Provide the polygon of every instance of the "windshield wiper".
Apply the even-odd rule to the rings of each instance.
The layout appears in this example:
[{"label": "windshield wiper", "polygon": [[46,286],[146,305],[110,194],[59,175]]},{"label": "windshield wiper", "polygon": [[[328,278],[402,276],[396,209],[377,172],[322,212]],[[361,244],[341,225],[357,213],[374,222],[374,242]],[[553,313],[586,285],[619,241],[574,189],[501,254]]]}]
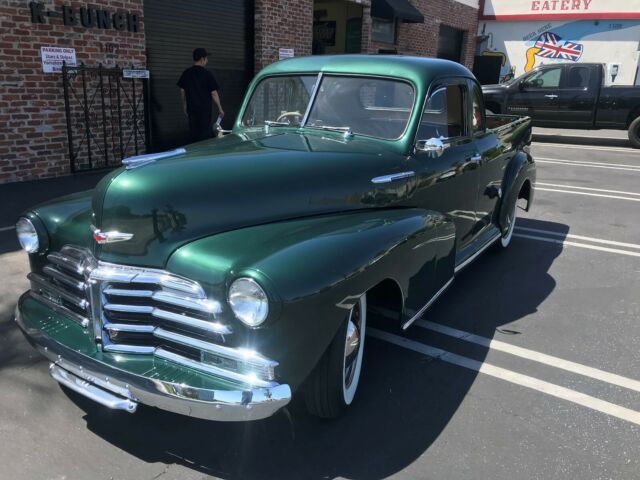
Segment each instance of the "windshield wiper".
[{"label": "windshield wiper", "polygon": [[307,128],[313,128],[332,131],[342,132],[345,136],[349,136],[353,135],[353,133],[350,126],[340,126],[318,125],[312,125],[308,124],[304,126]]}]

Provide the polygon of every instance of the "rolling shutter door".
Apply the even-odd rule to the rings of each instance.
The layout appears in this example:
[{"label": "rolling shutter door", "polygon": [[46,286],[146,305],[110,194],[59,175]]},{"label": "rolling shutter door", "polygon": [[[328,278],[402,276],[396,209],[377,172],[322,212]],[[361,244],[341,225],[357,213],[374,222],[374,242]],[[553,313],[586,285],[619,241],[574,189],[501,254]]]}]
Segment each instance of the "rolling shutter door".
[{"label": "rolling shutter door", "polygon": [[192,52],[194,48],[204,47],[209,55],[208,69],[214,74],[220,86],[221,101],[226,114],[223,124],[223,128],[231,128],[236,117],[245,91],[253,75],[253,1],[246,0],[144,0],[144,26],[146,34],[148,68],[150,72],[150,96],[151,142],[153,151],[168,149],[188,143],[188,123],[182,109],[180,91],[176,84],[182,72],[192,65]]}]

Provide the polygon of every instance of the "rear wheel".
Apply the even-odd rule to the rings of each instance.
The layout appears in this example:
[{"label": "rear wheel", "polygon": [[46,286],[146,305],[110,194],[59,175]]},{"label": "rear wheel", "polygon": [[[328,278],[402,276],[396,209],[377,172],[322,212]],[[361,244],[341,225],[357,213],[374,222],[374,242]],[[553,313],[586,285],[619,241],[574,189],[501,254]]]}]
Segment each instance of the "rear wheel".
[{"label": "rear wheel", "polygon": [[511,207],[510,213],[508,218],[510,221],[508,231],[505,233],[503,233],[499,240],[494,244],[496,249],[499,251],[504,250],[509,247],[512,239],[515,226],[516,219],[517,213],[517,198]]},{"label": "rear wheel", "polygon": [[366,294],[363,294],[349,312],[348,318],[343,324],[314,370],[305,387],[305,399],[307,408],[311,414],[325,418],[336,418],[352,403],[358,386],[362,363],[366,325]]},{"label": "rear wheel", "polygon": [[633,147],[640,148],[640,116],[631,123],[628,131],[629,139]]}]

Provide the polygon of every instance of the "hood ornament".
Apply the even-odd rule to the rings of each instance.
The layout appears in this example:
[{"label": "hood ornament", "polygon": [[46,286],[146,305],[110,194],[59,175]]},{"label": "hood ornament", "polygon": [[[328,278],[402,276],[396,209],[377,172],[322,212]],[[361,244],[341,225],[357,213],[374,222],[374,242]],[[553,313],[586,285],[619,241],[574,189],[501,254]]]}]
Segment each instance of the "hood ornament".
[{"label": "hood ornament", "polygon": [[123,160],[122,159],[122,164],[128,169],[132,169],[141,167],[148,164],[152,163],[159,159],[171,157],[184,154],[186,153],[186,149],[182,148],[176,148],[176,149],[168,151],[156,153],[145,154],[129,157]]},{"label": "hood ornament", "polygon": [[128,233],[120,232],[116,230],[112,231],[103,232],[99,229],[93,225],[90,226],[93,235],[93,239],[99,244],[104,244],[127,241],[133,238],[134,234]]}]

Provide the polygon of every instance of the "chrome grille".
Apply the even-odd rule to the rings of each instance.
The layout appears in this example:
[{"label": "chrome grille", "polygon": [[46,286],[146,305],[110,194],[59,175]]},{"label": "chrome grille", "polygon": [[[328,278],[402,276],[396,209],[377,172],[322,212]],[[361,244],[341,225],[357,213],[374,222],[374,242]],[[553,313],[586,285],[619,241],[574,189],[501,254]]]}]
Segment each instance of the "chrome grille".
[{"label": "chrome grille", "polygon": [[85,327],[106,352],[151,355],[209,373],[256,386],[274,386],[276,363],[253,351],[224,346],[225,336],[232,334],[232,328],[219,320],[222,308],[219,302],[208,298],[198,283],[163,270],[114,264],[96,261],[88,250],[66,245],[60,252],[50,253],[42,273],[29,273],[33,297],[72,318]]}]

